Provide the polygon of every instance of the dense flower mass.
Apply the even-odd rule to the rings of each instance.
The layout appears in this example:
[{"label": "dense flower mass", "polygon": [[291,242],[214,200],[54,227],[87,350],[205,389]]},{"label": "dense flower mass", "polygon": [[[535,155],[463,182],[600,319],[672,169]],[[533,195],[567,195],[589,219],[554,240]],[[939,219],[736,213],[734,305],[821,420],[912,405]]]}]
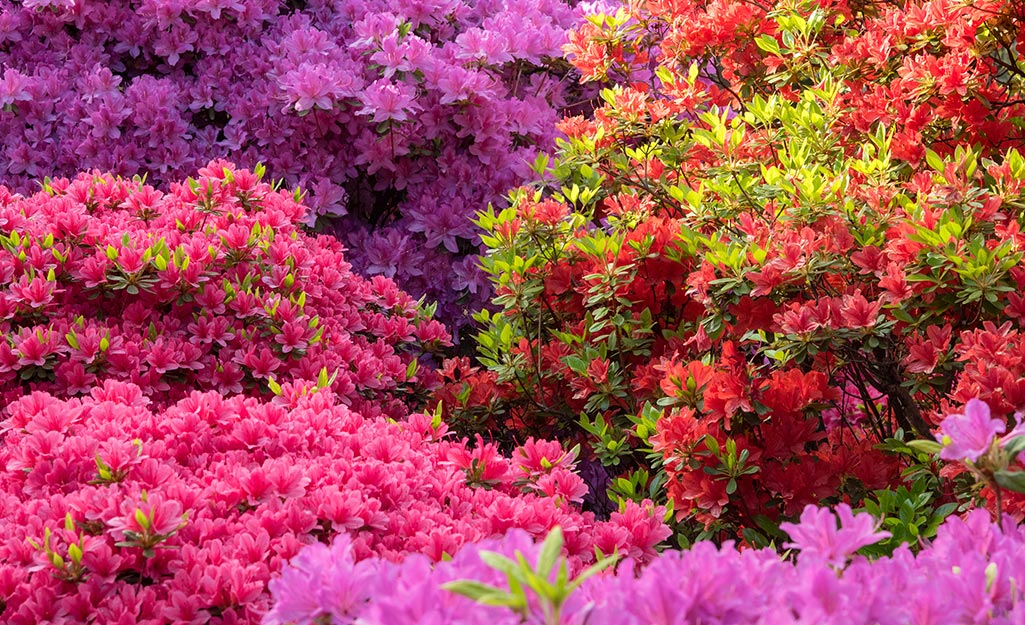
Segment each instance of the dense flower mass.
[{"label": "dense flower mass", "polygon": [[[807,503],[863,505],[904,482],[909,468],[937,489],[939,468],[904,442],[930,438],[942,417],[973,397],[989,403],[999,420],[1025,408],[1025,370],[1021,356],[1025,267],[1025,158],[1015,145],[1021,140],[1024,86],[1016,66],[1023,31],[1019,6],[1009,2],[963,5],[930,0],[869,7],[829,1],[764,5],[738,0],[715,2],[636,2],[594,5],[565,50],[587,80],[611,80],[594,115],[563,120],[566,138],[537,181],[513,192],[514,205],[480,215],[488,252],[482,261],[496,288],[497,311],[480,314],[479,364],[455,360],[440,369],[446,384],[436,396],[454,424],[495,432],[573,437],[611,472],[613,500],[665,494],[688,536],[778,544],[778,523],[794,520]],[[1002,425],[971,419],[992,431],[959,432],[943,457],[978,457]]]},{"label": "dense flower mass", "polygon": [[[35,392],[10,404],[0,430],[0,621],[12,625],[43,623],[256,623],[269,606],[267,583],[304,546],[346,534],[347,557],[397,559],[411,552],[435,561],[454,554],[466,543],[499,535],[516,527],[538,537],[557,525],[565,529],[569,556],[581,565],[593,561],[595,550],[633,555],[640,562],[654,557],[654,546],[669,534],[657,509],[632,506],[605,523],[577,510],[569,501],[579,479],[560,444],[536,440],[511,457],[490,453],[465,468],[458,459],[480,453],[463,442],[444,440],[445,426],[420,413],[398,422],[383,417],[367,418],[335,402],[331,394],[313,389],[268,401],[196,392],[167,409],[154,409],[138,385],[108,380],[81,399],[60,400]],[[497,478],[486,486],[475,480],[474,470],[485,463]],[[346,581],[339,578],[334,596],[343,601]],[[315,562],[324,556],[314,549],[301,557]],[[551,478],[561,483],[549,490],[544,483]],[[317,570],[319,575],[333,575],[334,569]]]},{"label": "dense flower mass", "polygon": [[[880,624],[891,625],[1010,625],[1025,620],[1025,594],[1017,581],[1024,575],[1025,533],[1019,526],[991,524],[986,513],[978,510],[965,520],[948,520],[931,546],[914,556],[906,548],[873,562],[860,557],[829,562],[810,557],[808,539],[801,540],[797,563],[781,560],[773,549],[737,551],[731,544],[719,548],[704,542],[687,551],[666,552],[641,571],[622,565],[618,573],[590,578],[564,602],[560,620],[544,620],[537,589],[530,590],[526,613],[477,603],[442,588],[443,584],[463,579],[498,588],[508,588],[505,575],[485,564],[481,556],[485,551],[514,559],[521,554],[532,567],[541,560],[541,547],[522,532],[512,532],[499,541],[487,541],[464,548],[452,561],[433,565],[425,558],[412,557],[399,564],[380,561],[352,562],[348,540],[341,538],[332,546],[305,550],[271,586],[276,603],[265,625],[308,624],[321,615],[330,615],[334,624],[358,618],[358,622],[376,625],[516,625],[520,623],[584,623],[598,625],[702,624],[707,625],[775,625],[813,623],[820,625]],[[816,519],[823,517],[836,533],[833,514],[825,511],[807,513],[797,528],[805,536],[821,532]],[[872,534],[863,534],[863,543],[872,542]],[[857,524],[871,519],[854,518]]]},{"label": "dense flower mass", "polygon": [[167,183],[190,174],[212,158],[225,157],[251,168],[262,160],[271,175],[308,190],[313,211],[305,217],[348,215],[337,228],[353,251],[351,260],[359,271],[396,279],[405,290],[441,302],[441,315],[454,324],[466,323],[462,299],[479,308],[490,289],[466,256],[480,243],[469,218],[527,176],[538,149],[552,146],[558,111],[577,90],[559,51],[579,15],[562,0],[417,0],[397,3],[384,0],[305,1],[115,0],[113,2],[0,2],[0,184],[26,192],[44,175],[69,175],[94,168],[124,176],[146,173],[154,183]]},{"label": "dense flower mass", "polygon": [[63,397],[87,394],[92,386],[105,379],[132,381],[161,406],[199,389],[270,397],[281,385],[296,380],[320,380],[357,411],[402,415],[405,395],[421,388],[416,361],[426,350],[447,343],[447,333],[390,280],[380,276],[366,281],[353,273],[333,237],[306,235],[298,225],[306,209],[291,194],[274,190],[256,174],[218,161],[201,170],[199,176],[161,192],[142,182],[97,173],[47,181],[43,190],[25,198],[0,187],[0,395],[9,402],[32,390],[46,390]]},{"label": "dense flower mass", "polygon": [[[0,623],[203,625],[1019,625],[1025,621],[1025,211],[1025,15],[1012,0],[902,0],[898,2],[699,0],[0,0],[0,297]],[[453,360],[440,357],[457,342],[474,310],[481,329]]]}]

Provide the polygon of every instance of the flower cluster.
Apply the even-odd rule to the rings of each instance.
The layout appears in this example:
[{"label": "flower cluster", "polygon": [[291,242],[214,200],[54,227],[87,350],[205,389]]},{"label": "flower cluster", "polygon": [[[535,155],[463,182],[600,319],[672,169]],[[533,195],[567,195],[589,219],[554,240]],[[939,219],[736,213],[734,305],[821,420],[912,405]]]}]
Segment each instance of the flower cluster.
[{"label": "flower cluster", "polygon": [[[616,99],[629,108],[634,122],[659,118],[712,105],[743,111],[753,95],[797,100],[808,85],[823,85],[823,77],[839,87],[837,138],[855,139],[881,125],[888,128],[894,156],[917,166],[930,151],[951,154],[958,145],[976,145],[998,153],[1021,143],[1022,131],[1018,121],[1025,113],[1021,82],[1004,78],[1021,35],[1021,17],[1014,2],[1003,0],[967,5],[949,0],[914,0],[867,11],[844,0],[801,0],[783,7],[732,0],[711,3],[689,1],[677,2],[636,2],[599,6],[571,36],[565,51],[588,81],[611,78],[627,88]],[[642,103],[649,90],[668,97],[659,111],[645,111]]]},{"label": "flower cluster", "polygon": [[28,2],[5,5],[0,14],[0,182],[26,192],[44,175],[69,175],[94,168],[124,176],[147,174],[154,183],[170,182],[190,174],[212,158],[227,158],[250,168],[263,161],[271,175],[310,192],[310,224],[319,215],[348,216],[334,227],[353,251],[352,261],[358,272],[395,278],[406,291],[441,302],[440,312],[452,324],[466,323],[463,304],[479,309],[490,288],[468,258],[480,244],[469,218],[526,176],[538,150],[552,146],[557,116],[579,89],[559,51],[579,14],[562,0],[416,0],[398,3],[383,0],[307,1],[116,0],[111,2]]},{"label": "flower cluster", "polygon": [[936,442],[924,440],[911,443],[924,451],[938,453],[939,458],[950,463],[943,470],[945,475],[953,480],[955,487],[962,486],[958,494],[973,504],[978,503],[992,509],[996,518],[1003,518],[1006,513],[1020,522],[1025,516],[1025,455],[1025,427],[1022,423],[1023,412],[1014,413],[1014,427],[1007,433],[1008,419],[994,416],[989,405],[981,399],[973,398],[967,402],[962,413],[948,414],[939,425]]},{"label": "flower cluster", "polygon": [[425,558],[412,557],[399,564],[380,561],[353,562],[348,541],[340,538],[331,548],[320,546],[303,551],[271,586],[276,605],[264,621],[265,625],[308,624],[325,615],[337,623],[352,621],[376,625],[468,625],[475,624],[514,625],[520,623],[620,625],[687,623],[722,625],[813,623],[828,625],[863,623],[930,625],[935,623],[1008,625],[1025,619],[1025,595],[1017,581],[1025,572],[1025,533],[1021,528],[991,524],[983,511],[972,513],[966,520],[950,519],[941,528],[935,541],[915,557],[906,548],[876,562],[852,556],[858,547],[880,539],[866,515],[841,514],[841,527],[830,511],[810,509],[803,514],[801,523],[790,528],[800,553],[796,564],[782,560],[773,549],[736,551],[730,544],[719,549],[706,542],[686,551],[666,552],[641,571],[622,565],[618,573],[587,577],[561,604],[560,619],[543,610],[542,586],[528,588],[529,600],[510,609],[494,600],[474,602],[447,589],[483,596],[489,589],[505,586],[506,576],[489,565],[504,559],[542,569],[547,568],[543,548],[521,532],[465,547],[453,560],[432,566]]},{"label": "flower cluster", "polygon": [[161,406],[199,389],[269,397],[294,380],[320,381],[358,411],[402,415],[407,394],[424,389],[418,358],[427,350],[446,344],[449,337],[441,324],[426,317],[413,300],[382,275],[368,281],[354,274],[342,255],[341,245],[331,237],[305,235],[299,223],[306,209],[291,194],[276,191],[256,174],[220,161],[200,170],[200,175],[161,192],[142,182],[97,173],[47,181],[42,191],[25,198],[0,187],[0,396],[9,402],[32,390],[46,390],[63,397],[81,395],[106,378],[133,382]]},{"label": "flower cluster", "polygon": [[[338,568],[319,568],[327,549],[317,545],[343,535],[347,558],[397,560],[409,553],[424,554],[424,563],[456,554],[464,543],[495,537],[515,527],[540,537],[557,525],[566,531],[568,556],[579,566],[594,560],[595,550],[631,555],[646,562],[670,531],[660,522],[665,509],[630,506],[604,523],[570,505],[571,493],[546,497],[545,476],[572,482],[572,457],[556,443],[535,440],[509,457],[490,453],[479,462],[501,468],[502,478],[483,488],[454,458],[479,454],[459,442],[443,441],[446,426],[420,413],[401,421],[365,417],[336,402],[330,393],[304,385],[305,393],[283,394],[273,401],[195,392],[167,409],[154,409],[139,386],[109,379],[82,398],[61,400],[37,391],[9,404],[0,432],[0,621],[13,625],[47,622],[134,623],[256,623],[270,606],[267,584],[285,563],[311,544],[296,563],[309,562],[317,575],[332,577],[332,597],[337,601],[361,598],[368,588],[334,575]],[[356,566],[374,572],[379,562]]]}]

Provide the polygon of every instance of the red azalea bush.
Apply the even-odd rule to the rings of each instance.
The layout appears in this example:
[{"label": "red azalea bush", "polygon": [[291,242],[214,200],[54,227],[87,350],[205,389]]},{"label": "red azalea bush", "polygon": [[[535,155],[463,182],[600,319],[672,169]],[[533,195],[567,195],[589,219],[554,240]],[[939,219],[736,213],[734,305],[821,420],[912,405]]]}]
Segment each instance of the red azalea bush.
[{"label": "red azalea bush", "polygon": [[464,303],[478,309],[489,297],[488,284],[470,259],[480,244],[470,220],[474,212],[529,176],[528,162],[553,144],[558,111],[581,99],[581,89],[560,53],[568,29],[578,24],[579,12],[563,0],[300,0],[136,0],[88,1],[32,0],[0,3],[0,182],[22,192],[35,189],[34,179],[97,169],[126,177],[146,173],[155,185],[182,179],[213,158],[227,158],[248,167],[264,162],[271,176],[310,191],[308,224],[321,215],[345,218],[332,227],[352,250],[350,261],[359,273],[395,278],[405,291],[440,302],[439,312],[449,325],[465,325]]},{"label": "red azalea bush", "polygon": [[194,178],[161,192],[142,182],[97,173],[47,181],[42,191],[25,198],[0,187],[0,395],[7,404],[30,390],[46,390],[64,398],[87,393],[92,386],[107,379],[133,382],[161,407],[198,390],[267,396],[290,380],[319,380],[353,408],[369,416],[382,412],[403,416],[405,398],[424,389],[417,359],[427,351],[447,344],[448,334],[391,281],[379,275],[368,281],[354,274],[342,254],[342,246],[331,237],[307,235],[299,226],[306,209],[292,194],[275,190],[255,173],[237,169],[225,162],[213,162]]},{"label": "red azalea bush", "polygon": [[[613,475],[613,495],[634,499],[662,492],[693,535],[767,540],[806,504],[865,501],[884,496],[872,491],[900,483],[901,462],[876,447],[881,443],[927,460],[900,442],[906,436],[926,437],[955,401],[991,393],[1006,411],[1025,407],[1014,340],[1023,323],[1025,158],[999,147],[1019,133],[1021,84],[999,71],[1021,28],[1008,6],[939,8],[935,2],[862,9],[814,4],[763,10],[756,5],[642,2],[592,19],[568,48],[587,77],[617,77],[624,83],[603,93],[604,103],[592,120],[570,119],[561,125],[568,138],[535,187],[514,193],[514,207],[481,215],[489,252],[485,264],[496,286],[501,313],[480,315],[489,326],[478,338],[486,371],[456,361],[441,370],[448,383],[438,396],[456,424],[505,426],[512,438],[527,433],[561,434],[586,442]],[[950,91],[941,76],[907,78],[903,70],[909,48],[921,66],[948,71],[964,49],[979,60],[963,68],[966,87]],[[900,24],[873,62],[851,59],[852,50],[886,34],[886,24]],[[868,92],[878,93],[877,106],[914,103],[917,113],[878,109],[865,121]]]},{"label": "red azalea bush", "polygon": [[[893,156],[916,166],[930,149],[943,155],[952,153],[958,144],[978,145],[998,153],[1020,144],[1024,137],[1019,120],[1025,112],[1021,97],[1022,81],[1016,58],[1023,39],[1020,7],[1011,0],[991,0],[967,4],[946,0],[914,0],[889,4],[825,0],[802,0],[788,4],[726,0],[707,2],[649,0],[629,3],[593,17],[572,33],[566,51],[587,81],[611,78],[623,85],[656,91],[668,97],[665,105],[692,111],[711,104],[743,111],[754,96],[778,96],[795,101],[807,88],[819,85],[825,71],[842,86],[836,104],[839,113],[834,132],[855,147],[864,135],[883,125],[893,134]],[[693,70],[698,81],[666,81],[655,75],[656,67],[681,77]]]},{"label": "red azalea bush", "polygon": [[153,408],[140,387],[109,379],[82,398],[60,400],[38,391],[10,404],[0,434],[0,620],[11,625],[46,622],[137,623],[256,623],[269,606],[268,580],[304,546],[348,532],[356,559],[378,556],[395,561],[407,553],[422,553],[435,560],[454,554],[465,543],[500,535],[518,527],[539,538],[558,524],[567,535],[566,551],[579,565],[593,561],[596,549],[647,560],[668,531],[661,521],[662,510],[630,505],[608,522],[596,522],[590,513],[580,513],[570,501],[580,498],[580,479],[572,470],[573,457],[558,444],[533,440],[508,458],[482,446],[469,450],[464,442],[445,440],[445,425],[420,413],[404,421],[364,417],[307,384],[289,384],[274,401],[196,392],[166,409]]}]

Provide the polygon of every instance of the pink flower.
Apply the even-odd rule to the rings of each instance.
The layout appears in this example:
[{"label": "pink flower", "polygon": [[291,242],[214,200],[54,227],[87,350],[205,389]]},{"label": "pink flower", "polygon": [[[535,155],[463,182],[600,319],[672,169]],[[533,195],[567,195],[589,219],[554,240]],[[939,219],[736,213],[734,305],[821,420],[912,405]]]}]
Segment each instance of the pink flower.
[{"label": "pink flower", "polygon": [[823,561],[833,566],[843,566],[849,557],[862,547],[876,543],[892,536],[889,532],[877,530],[876,521],[873,516],[867,513],[853,514],[849,505],[841,504],[836,507],[836,517],[830,509],[810,505],[805,508],[801,515],[799,524],[783,523],[779,527],[790,535],[792,542],[785,544],[784,547],[799,549],[803,558]]},{"label": "pink flower", "polygon": [[287,105],[283,112],[293,109],[300,113],[305,113],[313,109],[331,110],[345,92],[335,79],[336,72],[330,71],[326,64],[304,64],[298,68],[284,75],[279,82],[286,96]]},{"label": "pink flower", "polygon": [[996,436],[1006,431],[1006,421],[992,418],[989,405],[978,399],[971,399],[965,404],[964,414],[953,414],[946,417],[940,424],[941,435],[937,437],[944,446],[940,453],[942,459],[956,461],[976,461],[989,450]]},{"label": "pink flower", "polygon": [[303,350],[309,345],[305,339],[306,333],[306,328],[305,324],[297,321],[290,321],[283,324],[280,332],[275,337],[275,342],[281,346],[282,351],[286,354],[290,353],[296,350]]},{"label": "pink flower", "polygon": [[46,280],[43,276],[37,275],[31,278],[26,273],[20,280],[8,285],[15,302],[23,304],[34,309],[43,308],[53,300],[54,295],[63,291],[55,289],[56,282]]},{"label": "pink flower", "polygon": [[185,516],[182,505],[177,501],[164,498],[158,495],[143,496],[143,501],[137,506],[129,506],[129,511],[120,516],[116,516],[107,520],[108,531],[118,539],[131,539],[132,535],[151,537],[154,541],[158,537],[166,537],[172,535],[180,529],[184,523]]},{"label": "pink flower", "polygon": [[391,120],[399,122],[408,120],[410,113],[422,110],[421,105],[415,101],[415,92],[413,87],[404,83],[395,84],[385,79],[381,79],[373,83],[362,93],[360,98],[364,105],[357,113],[361,115],[372,115],[373,122],[380,123]]},{"label": "pink flower", "polygon": [[46,365],[47,358],[56,352],[56,347],[52,339],[52,332],[38,330],[34,332],[23,333],[20,341],[16,342],[15,349],[20,356],[18,363],[21,367],[34,366],[41,367]]},{"label": "pink flower", "polygon": [[276,601],[274,607],[264,618],[263,625],[310,624],[325,616],[332,622],[347,623],[358,617],[373,594],[376,585],[383,581],[380,571],[383,564],[378,560],[354,561],[352,542],[348,535],[343,533],[336,538],[330,547],[318,543],[305,548],[282,572],[281,576],[270,581],[269,589]]}]

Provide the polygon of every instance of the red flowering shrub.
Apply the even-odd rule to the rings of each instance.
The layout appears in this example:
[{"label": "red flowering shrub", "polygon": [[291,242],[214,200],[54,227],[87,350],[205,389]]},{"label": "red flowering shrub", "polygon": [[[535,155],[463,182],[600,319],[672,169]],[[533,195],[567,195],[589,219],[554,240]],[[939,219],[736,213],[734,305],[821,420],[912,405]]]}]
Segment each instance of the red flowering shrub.
[{"label": "red flowering shrub", "polygon": [[306,209],[290,194],[276,191],[256,174],[217,161],[201,171],[198,179],[172,185],[165,194],[141,182],[98,174],[48,181],[42,191],[25,198],[0,187],[0,397],[12,400],[31,390],[46,390],[61,396],[78,396],[103,379],[133,381],[158,405],[166,405],[197,389],[268,396],[288,380],[319,380],[355,409],[368,413],[403,414],[402,396],[420,388],[416,359],[424,352],[449,341],[443,326],[425,316],[414,301],[383,276],[365,280],[352,273],[338,242],[327,236],[307,236],[298,226]]},{"label": "red flowering shrub", "polygon": [[[892,8],[803,5],[765,11],[747,3],[638,2],[614,16],[597,16],[576,37],[570,51],[587,76],[620,78],[592,120],[569,119],[561,126],[568,137],[551,167],[538,165],[539,182],[514,194],[515,207],[480,216],[500,313],[480,316],[490,326],[478,337],[486,372],[462,364],[441,369],[447,383],[438,396],[454,423],[503,425],[514,439],[521,432],[568,435],[585,442],[613,474],[614,495],[638,499],[661,491],[696,535],[743,536],[758,542],[809,503],[861,502],[875,490],[899,482],[901,465],[876,445],[911,434],[925,437],[950,405],[947,398],[999,394],[1006,410],[1025,408],[1015,342],[1022,316],[1025,158],[998,149],[1008,137],[1020,137],[1022,84],[998,70],[1021,29],[1001,2],[979,9],[915,2]],[[965,92],[947,90],[944,76],[905,78],[903,50],[925,65],[950,69],[959,49],[972,51]],[[876,64],[850,61],[854,47],[869,53],[884,24],[905,24]],[[987,109],[971,117],[980,95]]]},{"label": "red flowering shrub", "polygon": [[464,442],[441,441],[446,426],[421,413],[401,422],[361,416],[310,385],[290,385],[273,401],[198,392],[165,409],[154,409],[140,387],[109,379],[82,398],[58,400],[45,393],[32,393],[9,405],[0,433],[0,621],[12,625],[47,622],[134,623],[256,623],[269,606],[268,581],[303,546],[348,532],[358,560],[374,555],[394,560],[406,553],[423,553],[436,560],[455,553],[464,543],[500,535],[515,527],[540,537],[559,524],[567,536],[567,552],[579,565],[594,560],[594,548],[647,559],[668,531],[661,522],[661,510],[631,506],[605,524],[577,511],[568,501],[579,497],[580,478],[572,472],[572,457],[556,443],[532,441],[508,458],[483,445],[469,451]]},{"label": "red flowering shrub", "polygon": [[[587,80],[615,79],[622,84],[651,89],[668,96],[663,112],[690,110],[711,104],[744,111],[753,97],[777,95],[794,102],[807,88],[821,85],[825,73],[839,86],[835,134],[857,146],[863,135],[882,125],[891,133],[893,156],[917,166],[931,148],[942,155],[951,154],[958,144],[973,144],[1000,153],[1025,139],[1019,119],[1025,114],[1019,58],[1023,38],[1021,6],[1011,0],[962,3],[949,0],[912,0],[894,3],[869,3],[840,0],[802,0],[792,3],[754,3],[737,0],[668,2],[657,0],[626,3],[616,15],[594,16],[572,35],[566,50]],[[693,70],[690,80],[668,80],[652,72],[656,67],[682,78]],[[625,93],[618,97],[638,105],[645,99]]]}]

